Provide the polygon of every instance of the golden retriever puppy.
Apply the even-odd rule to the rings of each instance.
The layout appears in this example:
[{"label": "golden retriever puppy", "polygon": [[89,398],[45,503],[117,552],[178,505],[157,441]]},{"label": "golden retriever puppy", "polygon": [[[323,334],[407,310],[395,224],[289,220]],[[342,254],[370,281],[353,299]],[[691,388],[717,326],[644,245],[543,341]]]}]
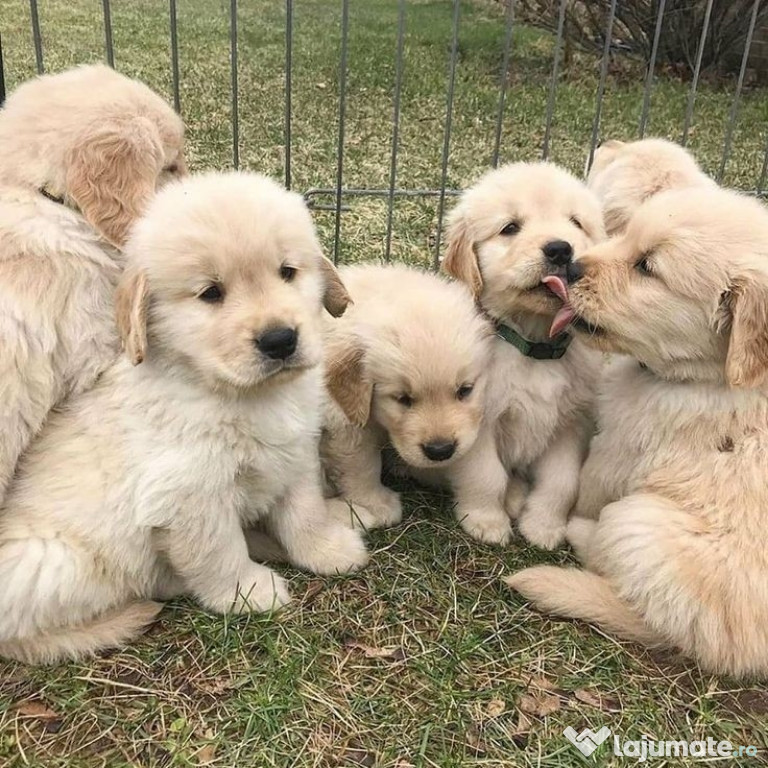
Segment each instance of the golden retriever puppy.
[{"label": "golden retriever puppy", "polygon": [[716,184],[700,168],[693,156],[679,144],[659,138],[651,138],[630,142],[611,140],[603,143],[597,148],[587,182],[588,186],[602,202],[605,227],[609,236],[623,232],[635,210],[650,197],[668,189],[692,187],[711,187]]},{"label": "golden retriever puppy", "polygon": [[490,357],[491,327],[476,310],[471,294],[463,286],[405,266],[348,266],[340,272],[353,302],[343,317],[326,322],[327,385],[336,403],[328,411],[322,449],[324,467],[334,489],[355,506],[355,513],[366,528],[398,524],[402,514],[399,495],[381,484],[381,450],[390,443],[410,472],[431,483],[447,482],[453,489],[457,500],[456,516],[468,534],[478,536],[473,496],[478,475],[484,472],[471,450],[484,418],[484,396]]},{"label": "golden retriever puppy", "polygon": [[696,189],[666,191],[645,203],[632,218],[625,234],[589,251],[568,269],[570,285],[563,314],[581,339],[597,348],[633,357],[618,359],[606,375],[599,403],[599,428],[584,468],[577,514],[568,524],[568,538],[588,570],[536,566],[513,575],[508,583],[544,610],[593,622],[612,632],[647,645],[672,646],[695,658],[704,669],[739,676],[768,674],[768,549],[763,538],[768,515],[768,213],[759,202],[722,189]]},{"label": "golden retriever puppy", "polygon": [[465,192],[450,217],[444,270],[470,287],[497,330],[488,396],[490,417],[473,450],[481,455],[474,459],[484,469],[477,476],[473,495],[477,518],[484,518],[481,539],[505,544],[511,536],[510,517],[517,518],[520,531],[530,543],[552,549],[563,541],[567,516],[577,497],[579,473],[592,427],[590,414],[601,363],[600,355],[562,327],[549,329],[561,303],[550,288],[562,292],[557,276],[563,274],[573,258],[605,237],[599,203],[583,184],[562,169],[547,163],[517,163],[488,172],[475,186]]},{"label": "golden retriever puppy", "polygon": [[112,295],[123,264],[119,249],[131,224],[161,184],[184,173],[182,121],[163,100],[143,85],[102,66],[90,66],[31,80],[12,93],[0,113],[0,414],[0,501],[14,472],[17,460],[52,408],[70,394],[87,389],[119,353],[119,342],[114,325]]},{"label": "golden retriever puppy", "polygon": [[212,174],[171,185],[159,193],[127,244],[128,263],[116,297],[117,320],[127,353],[88,391],[69,400],[67,408],[53,414],[22,460],[0,515],[0,654],[34,663],[77,657],[130,640],[159,610],[151,600],[179,593],[192,595],[207,609],[218,612],[279,608],[290,598],[278,574],[250,559],[242,527],[259,519],[296,565],[324,575],[361,568],[368,557],[359,533],[334,520],[323,500],[318,447],[324,397],[321,332],[322,297],[333,312],[343,312],[346,294],[332,266],[323,257],[303,199],[263,177],[246,174]]}]

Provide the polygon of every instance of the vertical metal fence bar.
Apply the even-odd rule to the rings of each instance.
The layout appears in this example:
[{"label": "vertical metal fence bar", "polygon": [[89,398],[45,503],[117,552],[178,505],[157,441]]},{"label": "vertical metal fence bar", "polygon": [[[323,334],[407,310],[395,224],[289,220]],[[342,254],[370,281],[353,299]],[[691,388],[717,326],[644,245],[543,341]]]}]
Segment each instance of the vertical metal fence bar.
[{"label": "vertical metal fence bar", "polygon": [[542,159],[547,161],[549,154],[552,122],[554,111],[556,95],[558,72],[563,43],[563,37],[565,16],[567,0],[560,0],[555,48],[553,59],[553,65],[550,82],[547,105],[545,132],[542,150]]},{"label": "vertical metal fence bar", "polygon": [[456,68],[458,53],[458,35],[460,12],[460,0],[454,0],[454,8],[452,28],[452,38],[446,110],[446,116],[441,166],[441,178],[438,205],[437,225],[433,265],[436,270],[439,266],[439,261],[445,205],[446,188],[452,123]]},{"label": "vertical metal fence bar", "polygon": [[760,0],[754,0],[752,12],[741,63],[740,71],[726,131],[721,161],[717,177],[718,184],[722,182],[729,156],[738,113],[739,103],[747,66],[758,13]]},{"label": "vertical metal fence bar", "polygon": [[36,68],[38,74],[43,74],[44,70],[43,51],[39,17],[37,0],[30,0],[30,12],[34,46],[35,50]]},{"label": "vertical metal fence bar", "polygon": [[114,59],[113,38],[111,16],[110,0],[102,0],[104,27],[106,56],[109,66],[114,68]]},{"label": "vertical metal fence bar", "polygon": [[601,67],[596,100],[596,105],[591,138],[589,154],[586,167],[587,171],[591,168],[598,139],[603,100],[610,52],[615,14],[617,0],[612,0],[611,2],[602,57]]},{"label": "vertical metal fence bar", "polygon": [[346,104],[347,55],[349,16],[349,0],[342,0],[341,50],[340,59],[339,86],[339,109],[337,155],[334,243],[333,258],[334,264],[338,264],[340,245],[342,194]]},{"label": "vertical metal fence bar", "polygon": [[509,70],[509,65],[514,17],[514,0],[507,0],[507,9],[506,28],[500,82],[500,91],[495,133],[494,145],[491,163],[494,168],[498,166],[500,150],[505,103],[508,84]]},{"label": "vertical metal fence bar", "polygon": [[765,184],[768,173],[768,129],[766,132],[766,143],[763,162],[757,186],[756,193],[758,195],[762,195],[765,188]]},{"label": "vertical metal fence bar", "polygon": [[698,45],[693,77],[685,114],[683,132],[681,140],[681,145],[686,146],[693,113],[696,93],[701,67],[706,38],[708,32],[711,15],[713,0],[708,0],[703,21],[702,30]]},{"label": "vertical metal fence bar", "polygon": [[285,50],[285,102],[284,125],[284,179],[286,188],[291,190],[291,155],[292,133],[292,54],[293,32],[293,0],[286,0],[286,27]]},{"label": "vertical metal fence bar", "polygon": [[179,60],[178,44],[176,0],[170,0],[169,12],[171,45],[172,81],[174,107],[177,113],[181,112],[180,93]]},{"label": "vertical metal fence bar", "polygon": [[639,134],[640,138],[644,138],[647,125],[649,112],[651,91],[652,89],[655,71],[655,67],[666,1],[667,0],[660,0],[658,13],[646,79],[645,84],[642,110],[639,128]]},{"label": "vertical metal fence bar", "polygon": [[230,7],[230,44],[231,50],[230,54],[231,62],[231,99],[232,117],[233,165],[235,170],[239,169],[239,123],[238,100],[238,52],[237,37],[238,33],[237,20],[237,0],[231,0]]},{"label": "vertical metal fence bar", "polygon": [[401,95],[403,74],[404,33],[405,27],[405,0],[399,0],[398,7],[397,36],[396,63],[394,96],[392,128],[392,139],[390,165],[385,253],[385,262],[390,263],[392,234],[393,226],[394,198],[396,179],[400,116]]},{"label": "vertical metal fence bar", "polygon": [[2,35],[0,32],[0,107],[2,107],[6,97],[5,75],[4,70],[3,50],[2,45]]}]

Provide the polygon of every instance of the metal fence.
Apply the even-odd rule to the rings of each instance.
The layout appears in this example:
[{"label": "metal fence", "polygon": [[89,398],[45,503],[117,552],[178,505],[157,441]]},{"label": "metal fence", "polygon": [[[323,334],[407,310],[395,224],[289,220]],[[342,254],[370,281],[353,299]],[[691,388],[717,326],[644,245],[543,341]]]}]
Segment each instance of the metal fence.
[{"label": "metal fence", "polygon": [[[395,200],[401,197],[437,198],[436,232],[442,232],[447,197],[458,194],[458,190],[447,187],[454,109],[454,95],[459,54],[460,0],[452,0],[452,30],[446,66],[446,89],[439,185],[434,188],[399,188],[398,183],[398,160],[407,0],[398,2],[396,47],[394,51],[395,73],[392,98],[389,182],[385,188],[345,186],[345,136],[347,101],[349,18],[350,0],[339,0],[341,23],[339,66],[335,185],[301,190],[310,207],[334,213],[333,256],[338,261],[342,213],[348,209],[344,201],[352,198],[373,197],[386,199],[387,209],[384,257],[388,262],[391,254]],[[286,187],[292,188],[292,114],[294,8],[302,0],[285,0],[284,179]],[[505,107],[509,89],[510,63],[515,23],[515,0],[506,0],[503,44],[493,145],[490,149],[490,163],[495,167],[499,163]],[[541,157],[546,160],[550,155],[553,123],[564,48],[564,24],[568,0],[558,0],[556,33],[548,88]],[[760,0],[754,0],[738,76],[732,100],[716,179],[722,181],[731,154]],[[600,139],[601,118],[610,58],[612,54],[615,16],[618,0],[611,0],[604,34],[589,146],[584,167],[589,168]],[[232,161],[235,168],[240,167],[240,146],[238,60],[238,0],[229,0],[229,11]],[[707,0],[680,138],[681,144],[687,145],[693,120],[705,41],[709,33],[714,0]],[[660,37],[665,18],[666,0],[659,0],[650,60],[644,83],[642,110],[636,136],[643,137],[647,129]],[[168,0],[168,23],[173,101],[176,111],[181,110],[177,0]],[[31,27],[30,40],[34,48],[37,73],[45,73],[45,53],[37,0],[29,0]],[[105,59],[111,65],[115,64],[110,0],[101,0]],[[768,172],[768,146],[767,142],[756,187],[749,191],[763,196]],[[5,99],[5,75],[3,63],[2,34],[0,29],[0,104]],[[437,265],[440,257],[441,241],[439,233],[434,242],[432,260]]]}]

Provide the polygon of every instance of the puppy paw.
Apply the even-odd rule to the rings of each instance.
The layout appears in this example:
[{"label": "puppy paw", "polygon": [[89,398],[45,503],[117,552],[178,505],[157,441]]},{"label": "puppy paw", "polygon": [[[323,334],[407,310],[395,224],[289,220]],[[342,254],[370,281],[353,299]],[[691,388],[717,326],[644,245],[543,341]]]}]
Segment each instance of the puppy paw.
[{"label": "puppy paw", "polygon": [[368,563],[369,555],[364,541],[360,532],[351,528],[346,524],[332,521],[324,530],[316,531],[312,539],[306,543],[301,552],[294,553],[295,564],[319,575],[333,575],[353,572],[362,568]]},{"label": "puppy paw", "polygon": [[542,549],[552,550],[562,545],[565,539],[566,526],[565,521],[561,515],[531,509],[527,509],[523,513],[518,523],[518,528],[522,536],[530,543]]},{"label": "puppy paw", "polygon": [[285,580],[269,568],[252,563],[241,576],[239,581],[231,590],[225,587],[202,598],[201,602],[208,608],[218,613],[240,613],[276,611],[291,601]]},{"label": "puppy paw", "polygon": [[593,540],[597,526],[598,521],[577,516],[570,518],[567,524],[565,537],[568,543],[572,548],[579,559],[583,562],[586,560],[588,550]]},{"label": "puppy paw", "polygon": [[[333,512],[334,519],[342,519],[358,528],[371,529],[394,526],[400,523],[402,519],[402,507],[400,495],[390,489],[383,487],[373,492],[357,496],[350,502],[340,499],[346,508],[341,513],[343,518],[339,518],[338,512]],[[352,510],[349,509],[351,503]]]},{"label": "puppy paw", "polygon": [[460,524],[466,533],[476,540],[486,543],[502,545],[508,543],[512,535],[512,527],[509,519],[503,508],[485,508],[465,510],[457,510],[457,515]]}]

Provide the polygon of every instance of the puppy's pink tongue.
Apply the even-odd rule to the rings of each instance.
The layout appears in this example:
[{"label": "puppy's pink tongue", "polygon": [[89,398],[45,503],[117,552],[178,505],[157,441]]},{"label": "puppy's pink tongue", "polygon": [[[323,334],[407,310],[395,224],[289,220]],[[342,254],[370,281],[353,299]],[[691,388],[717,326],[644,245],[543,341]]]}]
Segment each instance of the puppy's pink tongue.
[{"label": "puppy's pink tongue", "polygon": [[549,275],[542,278],[542,283],[547,286],[548,289],[565,303],[567,304],[568,300],[568,290],[566,282],[559,276],[555,275]]},{"label": "puppy's pink tongue", "polygon": [[554,318],[549,331],[549,337],[553,338],[563,332],[566,327],[570,324],[575,316],[575,312],[571,306],[567,303],[562,306]]}]

